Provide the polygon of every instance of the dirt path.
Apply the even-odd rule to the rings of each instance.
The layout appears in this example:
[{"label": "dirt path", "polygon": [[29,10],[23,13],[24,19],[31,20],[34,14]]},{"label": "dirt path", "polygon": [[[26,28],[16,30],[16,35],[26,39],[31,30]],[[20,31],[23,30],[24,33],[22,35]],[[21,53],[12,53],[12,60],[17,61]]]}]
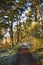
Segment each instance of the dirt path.
[{"label": "dirt path", "polygon": [[38,65],[36,61],[33,57],[31,53],[30,53],[28,49],[20,49],[18,55],[16,62],[16,64],[14,65]]}]

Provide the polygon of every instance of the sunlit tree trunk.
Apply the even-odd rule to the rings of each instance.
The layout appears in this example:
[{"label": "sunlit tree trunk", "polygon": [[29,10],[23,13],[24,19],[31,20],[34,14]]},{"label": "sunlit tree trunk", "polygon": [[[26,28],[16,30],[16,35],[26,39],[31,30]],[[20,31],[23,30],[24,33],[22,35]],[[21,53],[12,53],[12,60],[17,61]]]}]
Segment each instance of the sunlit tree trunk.
[{"label": "sunlit tree trunk", "polygon": [[11,42],[12,46],[14,46],[13,37],[13,22],[11,22],[10,32]]},{"label": "sunlit tree trunk", "polygon": [[20,16],[18,20],[17,18],[17,45],[20,41]]},{"label": "sunlit tree trunk", "polygon": [[18,17],[17,20],[17,39],[16,46],[19,42],[19,34],[18,23]]},{"label": "sunlit tree trunk", "polygon": [[11,10],[9,15],[10,27],[10,34],[11,42],[12,46],[14,46],[13,37],[13,11]]}]

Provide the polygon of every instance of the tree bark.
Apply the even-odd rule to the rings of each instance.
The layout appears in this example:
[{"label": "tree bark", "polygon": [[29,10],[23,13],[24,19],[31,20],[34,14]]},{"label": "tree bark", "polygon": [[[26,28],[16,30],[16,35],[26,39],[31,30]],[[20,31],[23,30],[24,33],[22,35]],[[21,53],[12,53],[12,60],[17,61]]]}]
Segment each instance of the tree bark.
[{"label": "tree bark", "polygon": [[17,43],[16,44],[20,43],[19,42],[19,34],[18,23],[18,18],[17,20]]},{"label": "tree bark", "polygon": [[13,39],[13,22],[11,22],[10,32],[11,42],[12,46],[14,46]]}]

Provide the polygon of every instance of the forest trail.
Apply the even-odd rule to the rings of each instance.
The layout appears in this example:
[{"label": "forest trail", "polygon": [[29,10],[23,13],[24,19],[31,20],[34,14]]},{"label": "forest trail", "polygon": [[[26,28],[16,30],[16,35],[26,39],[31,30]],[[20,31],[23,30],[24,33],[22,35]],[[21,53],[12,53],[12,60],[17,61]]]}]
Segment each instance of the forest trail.
[{"label": "forest trail", "polygon": [[19,51],[17,58],[16,63],[15,65],[38,65],[36,61],[33,57],[31,53],[30,53],[28,48],[21,48]]}]

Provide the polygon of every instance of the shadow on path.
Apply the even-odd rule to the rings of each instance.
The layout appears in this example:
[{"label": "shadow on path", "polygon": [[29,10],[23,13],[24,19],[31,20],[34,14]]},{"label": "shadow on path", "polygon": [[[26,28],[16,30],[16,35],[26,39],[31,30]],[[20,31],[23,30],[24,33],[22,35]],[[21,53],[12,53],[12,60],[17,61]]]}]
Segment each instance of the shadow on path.
[{"label": "shadow on path", "polygon": [[36,61],[33,57],[31,53],[30,54],[29,49],[25,48],[21,48],[20,50],[19,48],[18,58],[17,56],[16,64],[14,65],[38,65]]}]

